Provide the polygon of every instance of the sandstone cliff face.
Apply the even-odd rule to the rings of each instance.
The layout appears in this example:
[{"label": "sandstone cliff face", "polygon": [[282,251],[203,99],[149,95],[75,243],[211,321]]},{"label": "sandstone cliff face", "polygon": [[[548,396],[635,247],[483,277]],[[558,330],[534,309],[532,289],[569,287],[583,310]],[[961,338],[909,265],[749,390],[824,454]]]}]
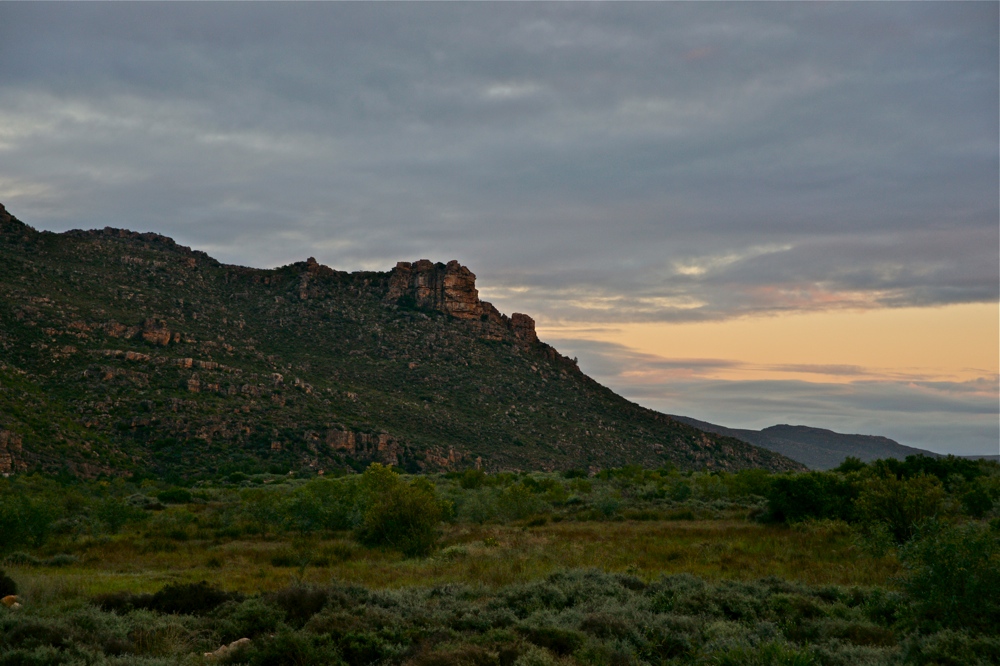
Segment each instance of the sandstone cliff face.
[{"label": "sandstone cliff face", "polygon": [[525,343],[538,342],[533,319],[525,314],[515,313],[509,318],[501,313],[490,303],[479,299],[475,283],[476,276],[466,267],[454,260],[444,264],[423,259],[415,262],[399,262],[390,274],[386,301],[440,311],[459,319],[476,323],[482,336],[488,339],[503,339],[511,336]]},{"label": "sandstone cliff face", "polygon": [[445,312],[457,318],[470,320],[479,318],[484,312],[475,284],[475,275],[466,267],[453,260],[446,264],[436,263],[423,259],[416,262],[399,262],[391,272],[387,300],[396,301],[410,297],[416,306]]}]

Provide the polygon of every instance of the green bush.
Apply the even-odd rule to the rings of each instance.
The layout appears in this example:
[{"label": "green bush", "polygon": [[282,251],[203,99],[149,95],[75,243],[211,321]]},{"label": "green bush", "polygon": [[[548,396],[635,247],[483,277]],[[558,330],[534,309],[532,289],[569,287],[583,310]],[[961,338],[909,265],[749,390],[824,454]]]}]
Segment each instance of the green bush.
[{"label": "green bush", "polygon": [[18,591],[18,587],[15,581],[6,574],[7,573],[0,568],[0,597],[4,597],[10,595],[16,595]]},{"label": "green bush", "polygon": [[976,522],[952,527],[932,522],[924,525],[916,537],[901,550],[901,558],[907,570],[903,583],[911,602],[909,608],[912,617],[918,624],[984,632],[995,632],[1000,625],[1000,533]]},{"label": "green bush", "polygon": [[461,487],[466,490],[479,488],[486,482],[486,474],[480,469],[471,469],[463,472],[459,478],[459,482]]},{"label": "green bush", "polygon": [[361,481],[361,494],[364,510],[361,522],[355,533],[359,541],[368,546],[398,550],[408,556],[422,556],[428,554],[435,547],[437,539],[436,529],[444,514],[444,506],[437,496],[435,487],[424,478],[408,483],[403,480],[390,468],[374,463],[363,473]]},{"label": "green bush", "polygon": [[0,553],[20,548],[26,544],[36,547],[43,545],[50,535],[54,522],[58,516],[56,509],[42,498],[36,499],[23,496],[8,496],[0,498],[0,535],[4,535],[0,542]]},{"label": "green bush", "polygon": [[243,517],[247,520],[262,534],[266,534],[273,528],[280,524],[284,515],[282,505],[283,497],[279,492],[273,489],[245,489],[240,494],[241,498],[240,511]]},{"label": "green bush", "polygon": [[852,502],[857,493],[854,485],[837,474],[825,472],[812,472],[808,473],[775,477],[766,492],[771,519],[780,522],[796,522],[810,518],[826,518],[848,520],[852,517]]},{"label": "green bush", "polygon": [[164,503],[181,504],[188,503],[192,500],[192,496],[191,492],[183,488],[172,488],[167,490],[162,491],[157,494],[157,499]]},{"label": "green bush", "polygon": [[498,497],[496,502],[499,515],[502,520],[521,520],[541,511],[545,508],[543,501],[532,493],[522,482],[505,488]]},{"label": "green bush", "polygon": [[964,512],[971,517],[979,519],[984,517],[994,507],[994,501],[985,487],[981,484],[973,483],[960,495],[960,499]]},{"label": "green bush", "polygon": [[894,476],[877,476],[866,480],[855,503],[855,515],[862,525],[883,524],[899,544],[903,543],[912,536],[920,523],[941,513],[946,494],[941,482],[934,476],[920,475],[911,478],[901,479]]},{"label": "green bush", "polygon": [[94,516],[108,533],[117,534],[127,524],[143,521],[148,514],[142,509],[132,505],[122,498],[114,497],[107,497],[97,502],[94,508]]},{"label": "green bush", "polygon": [[360,521],[360,509],[358,503],[358,485],[355,479],[342,479],[336,480],[317,478],[294,490],[283,509],[286,519],[291,527],[303,532],[310,532],[318,530],[345,530],[354,528]]}]

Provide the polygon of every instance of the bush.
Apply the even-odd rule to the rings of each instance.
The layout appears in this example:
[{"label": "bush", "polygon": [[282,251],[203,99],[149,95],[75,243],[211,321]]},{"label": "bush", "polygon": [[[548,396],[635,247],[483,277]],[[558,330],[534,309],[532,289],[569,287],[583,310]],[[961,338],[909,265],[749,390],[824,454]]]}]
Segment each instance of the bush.
[{"label": "bush", "polygon": [[935,476],[920,475],[906,479],[900,479],[894,476],[873,477],[866,481],[855,504],[856,517],[863,524],[884,524],[898,543],[903,543],[911,537],[921,522],[937,515],[941,512],[946,494],[941,483]]},{"label": "bush", "polygon": [[964,512],[970,516],[979,519],[983,518],[993,507],[994,503],[993,499],[987,491],[982,485],[976,484],[971,487],[961,494],[960,499]]},{"label": "bush", "polygon": [[4,597],[10,595],[16,595],[18,591],[18,587],[15,581],[6,574],[7,573],[0,568],[0,597]]},{"label": "bush", "polygon": [[118,592],[99,595],[92,600],[101,610],[125,613],[138,609],[150,610],[170,614],[204,614],[215,609],[226,601],[243,599],[241,594],[229,593],[210,586],[205,580],[197,583],[187,584],[170,584],[153,594],[134,594],[126,592]]},{"label": "bush", "polygon": [[435,487],[423,478],[410,483],[405,482],[390,468],[374,463],[362,475],[361,486],[364,509],[362,521],[356,532],[359,541],[367,546],[394,549],[408,556],[424,556],[434,549],[437,538],[436,529],[443,516],[443,503],[437,498]]},{"label": "bush", "polygon": [[544,509],[544,502],[532,493],[526,485],[519,483],[505,488],[498,496],[496,502],[497,511],[500,518],[507,521],[516,520],[521,520]]},{"label": "bush", "polygon": [[0,498],[0,533],[3,537],[0,541],[0,553],[27,545],[37,547],[43,545],[49,536],[57,514],[51,503],[22,496],[8,496]]},{"label": "bush", "polygon": [[109,533],[116,534],[127,524],[144,520],[148,516],[144,510],[131,504],[125,500],[115,497],[107,497],[96,504],[93,514]]},{"label": "bush", "polygon": [[578,631],[543,626],[541,627],[523,627],[519,630],[526,639],[537,646],[545,648],[559,655],[570,655],[584,643],[585,635]]},{"label": "bush", "polygon": [[283,516],[281,502],[282,498],[277,491],[269,489],[249,489],[241,492],[241,513],[249,522],[257,528],[260,533],[266,535],[270,528],[276,527],[280,523]]},{"label": "bush", "polygon": [[328,637],[312,635],[300,632],[294,633],[286,629],[265,640],[254,641],[241,656],[241,660],[246,659],[251,666],[303,666],[315,664],[336,664],[341,662],[337,648]]},{"label": "bush", "polygon": [[471,469],[463,472],[459,478],[459,482],[461,487],[466,490],[479,488],[479,487],[483,486],[486,480],[486,474],[480,469]]},{"label": "bush", "polygon": [[323,609],[328,599],[328,592],[322,589],[299,585],[284,588],[268,595],[268,600],[285,612],[285,618],[287,622],[300,627],[314,615]]},{"label": "bush", "polygon": [[228,643],[243,637],[254,639],[263,634],[272,634],[282,622],[285,615],[284,611],[259,596],[255,596],[238,603],[228,603],[220,606],[216,612],[221,616],[218,626],[217,635],[221,642]]},{"label": "bush", "polygon": [[809,473],[775,477],[772,481],[766,493],[771,519],[780,522],[796,522],[810,518],[826,518],[848,520],[852,517],[852,501],[856,495],[855,486],[835,473],[823,472],[811,472]]},{"label": "bush", "polygon": [[1000,663],[1000,641],[996,638],[974,637],[963,631],[944,630],[924,636],[918,634],[910,637],[904,642],[903,662],[907,664],[932,664],[936,666],[983,666]]},{"label": "bush", "polygon": [[303,532],[310,532],[318,530],[345,530],[354,528],[360,521],[359,509],[357,500],[358,490],[357,483],[352,479],[333,480],[329,479],[314,479],[293,492],[284,509],[288,521],[291,527]]},{"label": "bush", "polygon": [[946,526],[933,522],[925,525],[912,541],[902,549],[901,558],[908,572],[904,580],[904,588],[911,598],[910,615],[918,624],[984,632],[995,632],[1000,625],[1000,534],[984,525],[974,523],[958,526]]},{"label": "bush", "polygon": [[181,488],[171,488],[157,494],[157,499],[164,503],[180,504],[189,503],[192,499],[192,494],[188,490]]}]

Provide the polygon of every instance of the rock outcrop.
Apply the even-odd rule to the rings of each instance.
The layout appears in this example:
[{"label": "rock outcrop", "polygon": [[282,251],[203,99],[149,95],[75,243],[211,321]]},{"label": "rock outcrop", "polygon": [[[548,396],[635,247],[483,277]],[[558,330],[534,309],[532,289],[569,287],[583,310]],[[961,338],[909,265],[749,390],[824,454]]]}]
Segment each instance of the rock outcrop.
[{"label": "rock outcrop", "polygon": [[466,267],[453,260],[446,264],[436,263],[423,259],[415,262],[399,262],[391,272],[387,300],[412,304],[418,307],[441,311],[460,319],[472,320],[480,317],[484,312],[475,284],[475,275]]},{"label": "rock outcrop", "polygon": [[479,299],[475,283],[476,275],[456,260],[444,264],[422,259],[415,262],[398,262],[390,274],[389,285],[385,300],[406,307],[414,307],[439,311],[460,319],[476,323],[480,329],[481,335],[488,339],[501,339],[512,336],[522,342],[533,343],[538,342],[534,320],[526,314],[515,313],[509,318],[501,313],[490,303]]},{"label": "rock outcrop", "polygon": [[19,455],[22,451],[22,437],[18,434],[4,429],[0,429],[0,474],[6,475],[16,471],[21,471],[26,468],[25,463],[19,459]]}]

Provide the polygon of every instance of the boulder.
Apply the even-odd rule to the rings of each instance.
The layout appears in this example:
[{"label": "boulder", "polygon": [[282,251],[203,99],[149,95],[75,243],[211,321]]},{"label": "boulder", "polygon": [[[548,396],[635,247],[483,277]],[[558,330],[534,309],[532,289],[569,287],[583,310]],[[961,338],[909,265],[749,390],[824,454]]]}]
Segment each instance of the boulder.
[{"label": "boulder", "polygon": [[204,657],[206,660],[215,661],[220,660],[229,655],[233,652],[245,646],[250,645],[251,641],[249,638],[244,637],[226,645],[221,646],[214,651],[204,653]]}]

